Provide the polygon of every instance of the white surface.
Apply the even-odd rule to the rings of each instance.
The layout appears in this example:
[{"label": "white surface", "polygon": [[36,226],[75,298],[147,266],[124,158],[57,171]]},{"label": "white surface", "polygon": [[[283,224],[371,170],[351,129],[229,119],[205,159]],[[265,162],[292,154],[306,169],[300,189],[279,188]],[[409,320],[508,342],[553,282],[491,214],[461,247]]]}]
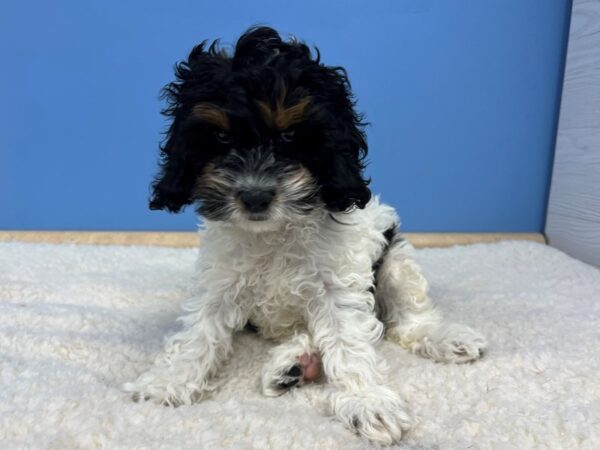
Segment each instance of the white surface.
[{"label": "white surface", "polygon": [[584,261],[600,266],[600,2],[596,0],[574,0],[572,14],[555,157],[547,219],[546,232],[550,244]]},{"label": "white surface", "polygon": [[[162,335],[177,326],[174,320],[194,263],[195,250],[142,247],[119,247],[1,243],[0,254],[0,448],[103,448],[362,449],[370,447],[333,419],[320,414],[323,386],[305,387],[273,400],[259,394],[258,373],[270,344],[248,333],[238,337],[235,356],[221,374],[222,387],[211,399],[190,407],[166,408],[151,403],[134,404],[117,387],[148,367],[161,346]],[[380,346],[392,368],[393,386],[407,399],[420,422],[403,443],[402,448],[445,449],[600,448],[600,272],[551,248],[528,242],[506,242],[453,248],[419,250],[416,254],[432,284],[432,294],[450,317],[478,328],[488,336],[490,350],[483,360],[471,365],[441,365],[409,354],[387,341]]]}]

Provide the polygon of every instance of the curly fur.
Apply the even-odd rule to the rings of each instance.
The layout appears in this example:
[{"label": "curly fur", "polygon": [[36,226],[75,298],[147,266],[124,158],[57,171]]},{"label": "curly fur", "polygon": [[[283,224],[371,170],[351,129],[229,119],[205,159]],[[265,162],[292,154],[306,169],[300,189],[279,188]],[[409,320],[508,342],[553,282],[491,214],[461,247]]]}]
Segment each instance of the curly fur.
[{"label": "curly fur", "polygon": [[[153,185],[151,208],[178,212],[185,206],[197,200],[192,194],[198,175],[209,161],[224,155],[227,150],[215,139],[211,125],[192,112],[198,104],[211,104],[227,114],[232,125],[239,124],[236,144],[244,148],[256,147],[260,140],[257,136],[274,138],[265,127],[262,112],[267,104],[276,111],[283,106],[291,108],[308,100],[310,113],[296,129],[297,140],[289,145],[278,145],[280,156],[299,162],[310,170],[319,182],[321,198],[330,210],[343,211],[354,205],[364,207],[370,197],[367,180],[362,177],[367,148],[361,117],[355,112],[349,82],[344,68],[321,65],[319,56],[313,57],[305,44],[296,41],[284,42],[274,30],[263,27],[250,30],[239,39],[232,55],[219,48],[217,40],[209,46],[204,42],[195,47],[186,60],[176,65],[176,81],[165,87],[163,93],[170,106],[162,112],[172,120],[165,142],[161,148],[162,170]],[[263,145],[272,146],[275,139],[262,140]]]},{"label": "curly fur", "polygon": [[266,338],[279,341],[262,373],[263,393],[273,396],[298,383],[294,366],[302,354],[319,353],[323,375],[334,388],[330,396],[330,409],[345,425],[371,440],[385,445],[397,441],[413,422],[401,397],[386,386],[386,365],[374,348],[383,335],[411,351],[443,362],[465,362],[480,358],[486,340],[468,327],[444,323],[428,296],[426,282],[411,255],[411,246],[397,235],[399,219],[392,208],[372,199],[362,172],[366,146],[358,114],[354,113],[348,81],[342,68],[328,68],[312,57],[306,45],[293,41],[284,43],[273,29],[261,28],[253,29],[240,38],[233,56],[218,51],[215,43],[205,52],[203,43],[193,50],[187,62],[177,66],[177,81],[166,88],[172,104],[166,113],[174,119],[162,152],[162,169],[155,183],[151,207],[177,211],[193,201],[205,218],[205,233],[198,260],[192,295],[183,305],[182,330],[167,339],[164,352],[157,356],[154,366],[123,388],[138,398],[154,399],[167,405],[188,404],[203,398],[215,387],[212,378],[232,352],[232,335],[250,323]]}]

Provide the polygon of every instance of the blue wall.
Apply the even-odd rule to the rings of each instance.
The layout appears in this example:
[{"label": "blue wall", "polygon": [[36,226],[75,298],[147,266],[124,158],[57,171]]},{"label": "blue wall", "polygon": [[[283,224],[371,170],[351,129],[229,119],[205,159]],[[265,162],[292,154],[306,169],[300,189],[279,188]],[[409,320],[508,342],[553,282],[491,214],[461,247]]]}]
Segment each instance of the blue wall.
[{"label": "blue wall", "polygon": [[543,230],[570,2],[566,0],[529,0],[245,1],[34,1],[2,2],[0,18],[0,229],[29,229],[182,230],[195,228],[197,220],[190,211],[178,216],[147,210],[148,186],[155,169],[158,144],[165,126],[157,93],[172,77],[172,66],[201,39],[219,37],[230,43],[250,25],[264,22],[319,46],[326,64],[347,66],[361,109],[369,119],[370,167],[374,190],[399,209],[406,231],[539,231]]}]

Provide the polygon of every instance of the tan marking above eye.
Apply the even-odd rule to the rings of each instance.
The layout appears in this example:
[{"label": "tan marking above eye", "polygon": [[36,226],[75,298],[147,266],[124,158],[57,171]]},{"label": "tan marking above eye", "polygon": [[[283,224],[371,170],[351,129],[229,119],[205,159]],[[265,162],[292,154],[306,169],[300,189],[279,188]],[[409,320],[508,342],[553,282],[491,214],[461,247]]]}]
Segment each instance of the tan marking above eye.
[{"label": "tan marking above eye", "polygon": [[292,106],[284,106],[284,99],[280,97],[274,106],[264,101],[258,101],[257,104],[266,123],[270,126],[281,130],[285,130],[302,121],[306,116],[308,107],[311,102],[311,97],[305,96]]},{"label": "tan marking above eye", "polygon": [[200,103],[196,105],[192,109],[193,116],[205,121],[224,130],[230,130],[230,125],[229,118],[225,111],[224,111],[219,107],[215,105],[208,103]]}]

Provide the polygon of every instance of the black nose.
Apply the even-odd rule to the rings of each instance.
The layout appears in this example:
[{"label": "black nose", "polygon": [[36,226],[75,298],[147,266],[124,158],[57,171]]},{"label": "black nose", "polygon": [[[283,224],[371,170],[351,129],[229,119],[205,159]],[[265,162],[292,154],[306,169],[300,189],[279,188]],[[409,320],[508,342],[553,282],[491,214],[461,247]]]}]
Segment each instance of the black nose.
[{"label": "black nose", "polygon": [[260,191],[244,191],[240,192],[239,197],[244,206],[249,212],[256,213],[262,212],[266,211],[269,207],[275,195],[275,192],[268,190],[262,190]]}]

